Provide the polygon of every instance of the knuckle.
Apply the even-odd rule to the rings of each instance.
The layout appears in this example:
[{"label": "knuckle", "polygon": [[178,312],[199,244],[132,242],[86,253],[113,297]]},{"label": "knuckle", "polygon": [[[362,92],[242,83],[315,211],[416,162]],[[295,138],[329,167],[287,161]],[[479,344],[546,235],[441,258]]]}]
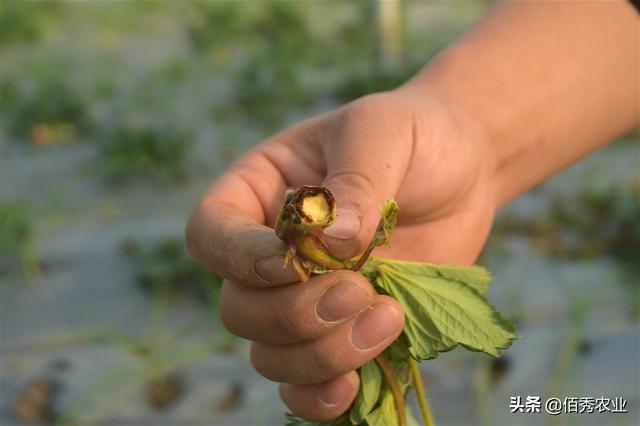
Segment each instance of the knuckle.
[{"label": "knuckle", "polygon": [[210,235],[202,231],[202,225],[207,215],[208,205],[204,198],[194,209],[189,218],[185,231],[185,240],[187,249],[191,256],[194,258],[208,270],[225,276],[225,268],[219,267],[222,263],[217,259],[218,255],[215,249],[219,235]]},{"label": "knuckle", "polygon": [[314,336],[314,321],[309,320],[312,316],[307,311],[311,309],[303,304],[295,298],[289,298],[277,307],[275,313],[275,324],[279,331],[289,343],[304,341]]},{"label": "knuckle", "polygon": [[369,94],[362,97],[349,104],[346,110],[347,118],[352,118],[355,120],[360,120],[364,117],[373,116],[379,118],[381,109],[388,110],[389,108],[389,97],[391,96],[389,92],[379,92],[377,93]]},{"label": "knuckle", "polygon": [[235,308],[235,304],[229,299],[234,296],[230,294],[231,290],[230,287],[232,284],[226,280],[223,283],[220,294],[219,316],[222,323],[228,331],[235,335],[242,337],[242,333],[240,328],[239,313],[242,312]]},{"label": "knuckle", "polygon": [[237,319],[235,314],[235,310],[229,309],[228,306],[221,302],[219,312],[220,319],[222,323],[228,331],[235,335],[240,336],[240,331],[237,326]]},{"label": "knuckle", "polygon": [[337,170],[329,176],[327,178],[325,182],[333,184],[339,184],[339,185],[357,189],[359,193],[366,194],[375,194],[377,186],[372,177],[361,171],[350,169],[344,167]]},{"label": "knuckle", "polygon": [[387,91],[370,94],[360,98],[347,105],[342,111],[342,116],[347,126],[351,126],[360,129],[370,125],[369,123],[374,122],[383,128],[394,128],[400,122],[404,122],[412,110],[412,102],[404,96],[392,91]]},{"label": "knuckle", "polygon": [[282,381],[278,374],[273,362],[275,358],[268,355],[265,348],[260,344],[255,342],[251,344],[250,360],[253,368],[262,376],[272,381]]},{"label": "knuckle", "polygon": [[381,118],[391,121],[396,118],[401,117],[411,111],[416,105],[416,100],[397,91],[391,90],[369,94],[358,99],[347,106],[353,109],[353,114],[359,117],[365,117],[379,120]]},{"label": "knuckle", "polygon": [[309,378],[309,381],[313,382],[318,381],[325,381],[339,376],[352,368],[345,364],[343,358],[340,354],[343,352],[339,347],[326,347],[324,348],[318,348],[312,352],[310,363],[314,367],[310,370],[314,377]]}]

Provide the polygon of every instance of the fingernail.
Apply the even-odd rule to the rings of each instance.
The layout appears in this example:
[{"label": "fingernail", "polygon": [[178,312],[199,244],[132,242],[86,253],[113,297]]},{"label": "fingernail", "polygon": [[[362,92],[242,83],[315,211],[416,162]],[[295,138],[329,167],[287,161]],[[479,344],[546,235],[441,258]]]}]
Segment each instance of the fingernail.
[{"label": "fingernail", "polygon": [[370,305],[371,298],[365,290],[352,283],[345,281],[340,281],[326,292],[319,301],[316,310],[321,319],[328,322],[332,322],[348,318],[360,312]]},{"label": "fingernail", "polygon": [[347,239],[354,238],[358,233],[360,229],[361,219],[360,215],[351,209],[339,208],[336,211],[336,219],[331,225],[324,230],[324,234],[330,237],[338,239]]},{"label": "fingernail", "polygon": [[402,323],[401,318],[403,314],[394,307],[384,303],[380,303],[372,306],[373,308],[362,313],[355,323],[352,330],[352,341],[358,348],[363,350],[371,348],[386,340],[391,336],[397,334],[398,330]]},{"label": "fingernail", "polygon": [[292,283],[298,281],[298,278],[294,271],[289,268],[284,268],[285,264],[285,258],[281,255],[274,255],[259,259],[255,264],[254,269],[256,274],[264,281],[268,284],[283,284]]},{"label": "fingernail", "polygon": [[341,377],[330,381],[323,385],[318,394],[321,403],[325,405],[332,406],[339,404],[351,397],[354,391],[355,383],[346,376]]}]

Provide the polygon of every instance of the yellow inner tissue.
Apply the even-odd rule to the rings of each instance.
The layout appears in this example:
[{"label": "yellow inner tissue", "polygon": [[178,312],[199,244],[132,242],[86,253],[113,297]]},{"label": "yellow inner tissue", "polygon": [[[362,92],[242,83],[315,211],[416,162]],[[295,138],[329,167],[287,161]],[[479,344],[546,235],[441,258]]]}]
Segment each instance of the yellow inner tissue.
[{"label": "yellow inner tissue", "polygon": [[310,217],[313,222],[321,222],[327,219],[330,214],[330,210],[328,202],[323,194],[318,194],[318,195],[307,197],[303,200],[302,209],[305,214]]}]

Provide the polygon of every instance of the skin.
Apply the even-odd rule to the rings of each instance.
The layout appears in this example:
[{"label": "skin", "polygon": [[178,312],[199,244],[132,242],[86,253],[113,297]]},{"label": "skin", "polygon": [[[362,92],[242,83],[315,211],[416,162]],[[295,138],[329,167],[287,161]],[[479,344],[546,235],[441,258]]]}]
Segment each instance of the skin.
[{"label": "skin", "polygon": [[497,5],[481,22],[427,65],[423,71],[397,90],[370,95],[330,112],[304,121],[278,134],[249,151],[210,187],[192,214],[186,231],[189,251],[207,267],[225,277],[222,289],[221,318],[231,332],[253,341],[251,355],[253,365],[264,377],[281,383],[280,396],[293,412],[312,421],[332,420],[349,408],[359,386],[355,369],[376,356],[398,336],[403,326],[402,307],[393,299],[375,294],[370,284],[358,272],[336,271],[299,284],[291,267],[282,269],[286,248],[270,228],[282,206],[285,188],[308,184],[328,186],[336,197],[339,218],[326,231],[329,250],[338,258],[348,258],[364,250],[379,220],[378,204],[394,196],[400,205],[399,223],[389,246],[376,250],[376,255],[407,260],[469,264],[475,261],[489,233],[496,210],[521,193],[638,125],[640,113],[638,104],[640,57],[638,14],[627,2],[506,2]]}]

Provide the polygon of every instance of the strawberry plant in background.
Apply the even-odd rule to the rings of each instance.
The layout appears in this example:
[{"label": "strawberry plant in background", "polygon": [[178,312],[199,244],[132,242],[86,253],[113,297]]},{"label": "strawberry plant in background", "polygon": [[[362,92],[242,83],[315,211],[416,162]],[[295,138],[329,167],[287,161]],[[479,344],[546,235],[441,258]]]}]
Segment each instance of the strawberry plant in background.
[{"label": "strawberry plant in background", "polygon": [[51,0],[46,2],[12,1],[3,1],[0,5],[0,43],[28,43],[37,41],[43,38],[50,27],[54,26],[56,18],[59,18],[64,7],[63,3],[57,0]]},{"label": "strawberry plant in background", "polygon": [[13,70],[9,73],[5,72],[0,81],[0,110],[3,116],[3,126],[16,138],[29,141],[38,145],[48,145],[53,143],[73,140],[81,133],[90,130],[91,123],[88,105],[81,92],[68,77],[69,68],[51,57],[24,63],[25,70]]},{"label": "strawberry plant in background", "polygon": [[0,200],[0,275],[5,275],[16,269],[20,271],[21,275],[28,279],[32,279],[38,276],[40,272],[40,263],[33,246],[33,212],[30,206],[26,202],[20,201],[14,201]]},{"label": "strawberry plant in background", "polygon": [[[371,282],[379,293],[394,297],[403,307],[405,314],[405,326],[401,337],[381,354],[360,369],[361,389],[350,410],[330,424],[339,425],[407,425],[410,414],[404,401],[411,386],[415,390],[425,425],[433,425],[433,418],[428,403],[417,362],[435,358],[441,352],[447,352],[460,345],[468,349],[498,357],[501,350],[509,348],[516,338],[514,325],[502,316],[484,297],[492,277],[485,269],[478,266],[438,265],[369,257],[374,248],[389,243],[398,213],[398,204],[392,199],[381,205],[382,218],[371,242],[363,254],[352,259],[339,260],[332,257],[322,240],[322,230],[333,222],[336,208],[333,196],[327,188],[306,186],[286,193],[284,206],[276,223],[275,234],[289,245],[285,262],[291,262],[303,282],[308,280],[311,274],[319,274],[341,269],[358,270]],[[288,426],[311,424],[289,414]]]},{"label": "strawberry plant in background", "polygon": [[101,167],[104,174],[109,180],[115,183],[121,183],[133,177],[145,177],[159,183],[171,183],[180,182],[187,177],[186,162],[190,147],[189,140],[185,134],[168,125],[158,124],[130,125],[123,122],[120,127],[115,128],[103,138],[100,145],[101,161]]},{"label": "strawberry plant in background", "polygon": [[216,311],[219,300],[219,293],[222,281],[221,277],[208,271],[193,259],[187,252],[182,239],[178,238],[167,238],[154,243],[145,243],[132,238],[127,238],[120,244],[120,250],[122,254],[135,262],[138,267],[137,282],[143,290],[151,295],[159,289],[166,291],[171,301],[181,296],[188,296],[210,305]]},{"label": "strawberry plant in background", "polygon": [[556,196],[549,198],[550,205],[546,212],[531,219],[522,218],[513,214],[504,216],[497,221],[496,232],[529,236],[534,247],[555,257],[577,260],[592,259],[606,257],[616,262],[635,284],[640,282],[640,269],[637,259],[637,254],[640,250],[640,229],[637,225],[637,219],[640,215],[640,185],[635,174],[625,182],[602,188],[589,188],[570,199],[564,196]]},{"label": "strawberry plant in background", "polygon": [[250,117],[251,122],[273,130],[281,125],[286,115],[292,111],[309,105],[316,97],[305,82],[303,69],[314,56],[308,47],[319,44],[317,38],[309,28],[306,15],[300,7],[290,2],[267,2],[247,4],[224,2],[196,2],[193,7],[195,12],[186,30],[188,38],[196,51],[209,56],[216,70],[228,73],[232,87],[225,102],[217,103],[211,107],[213,118],[225,120],[229,118]]}]

